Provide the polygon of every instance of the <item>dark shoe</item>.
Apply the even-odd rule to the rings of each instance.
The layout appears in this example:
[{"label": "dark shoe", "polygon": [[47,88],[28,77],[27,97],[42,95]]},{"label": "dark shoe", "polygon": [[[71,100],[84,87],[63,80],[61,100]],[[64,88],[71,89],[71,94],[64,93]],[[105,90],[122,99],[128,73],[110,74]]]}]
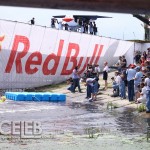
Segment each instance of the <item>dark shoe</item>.
[{"label": "dark shoe", "polygon": [[129,100],[129,102],[133,102],[135,100]]},{"label": "dark shoe", "polygon": [[150,111],[146,111],[146,113],[150,113]]},{"label": "dark shoe", "polygon": [[136,101],[135,100],[135,104],[138,104],[142,102]]},{"label": "dark shoe", "polygon": [[93,99],[89,99],[89,102],[93,102]]},{"label": "dark shoe", "polygon": [[120,96],[116,93],[115,92],[112,96],[111,94],[111,97],[116,97]]}]

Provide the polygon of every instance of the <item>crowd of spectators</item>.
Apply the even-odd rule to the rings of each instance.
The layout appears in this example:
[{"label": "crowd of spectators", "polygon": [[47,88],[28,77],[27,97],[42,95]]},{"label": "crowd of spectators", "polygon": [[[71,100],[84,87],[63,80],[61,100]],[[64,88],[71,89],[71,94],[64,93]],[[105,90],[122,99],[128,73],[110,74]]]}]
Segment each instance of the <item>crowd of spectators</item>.
[{"label": "crowd of spectators", "polygon": [[126,99],[127,97],[130,102],[134,101],[137,103],[142,103],[146,104],[147,112],[150,112],[150,48],[148,48],[146,53],[145,50],[143,53],[138,51],[135,52],[134,59],[134,64],[130,64],[127,68],[127,62],[124,56],[120,56],[118,61],[112,68],[118,69],[117,70],[115,73],[115,77],[111,78],[112,79],[113,95],[110,96],[115,97],[120,96],[122,100],[123,99]]},{"label": "crowd of spectators", "polygon": [[[115,65],[110,67],[111,68],[116,69],[114,77],[110,78],[112,79],[112,84],[113,92],[112,97],[119,97],[122,99],[128,99],[130,102],[141,103],[145,104],[147,109],[146,113],[150,113],[150,48],[148,48],[146,52],[141,53],[141,52],[136,51],[134,57],[134,63],[127,66],[127,61],[125,57],[126,56],[120,56],[119,59]],[[82,78],[82,82],[85,82],[86,90],[86,96],[89,100],[90,101],[94,101],[96,100],[96,96],[100,87],[99,82],[98,83],[99,79],[100,72],[104,72],[103,73],[103,79],[105,82],[105,86],[103,90],[107,90],[107,81],[109,69],[108,64],[107,62],[104,62],[104,67],[102,71],[100,71],[99,65],[98,64],[90,65],[89,63],[83,77]],[[71,86],[67,89],[74,93],[76,88],[77,86],[80,93],[81,91],[80,84],[81,78],[78,71],[78,67],[76,67],[73,71],[72,76],[68,81],[69,85]]]},{"label": "crowd of spectators", "polygon": [[90,20],[88,21],[83,21],[80,19],[78,19],[76,23],[78,24],[74,25],[68,25],[68,23],[66,22],[59,21],[55,18],[51,18],[51,26],[52,28],[56,28],[60,30],[65,30],[79,32],[84,33],[88,33],[94,35],[96,35],[98,31],[97,32],[97,27],[95,22]]},{"label": "crowd of spectators", "polygon": [[[76,24],[70,25],[66,22],[60,21],[59,21],[55,18],[51,18],[51,28],[56,28],[60,30],[74,31],[77,32],[90,34],[95,35],[97,35],[98,29],[97,31],[97,27],[95,21],[90,21],[92,20],[87,21],[83,21],[80,19],[77,20]],[[35,23],[35,18],[32,18],[32,19],[28,21],[31,25],[34,25]]]}]

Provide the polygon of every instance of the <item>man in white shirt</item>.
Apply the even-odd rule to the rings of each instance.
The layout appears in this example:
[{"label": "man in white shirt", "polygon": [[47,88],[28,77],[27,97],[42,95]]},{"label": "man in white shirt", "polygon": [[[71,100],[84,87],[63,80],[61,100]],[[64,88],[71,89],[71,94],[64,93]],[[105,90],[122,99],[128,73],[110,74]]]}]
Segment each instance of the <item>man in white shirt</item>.
[{"label": "man in white shirt", "polygon": [[128,97],[129,101],[133,101],[134,95],[134,79],[136,72],[135,68],[134,70],[134,65],[130,65],[130,67],[131,68],[127,69],[126,74],[127,74],[128,88]]},{"label": "man in white shirt", "polygon": [[62,21],[58,21],[60,22],[57,21],[58,24],[58,28],[59,30],[63,30],[63,26]]},{"label": "man in white shirt", "polygon": [[115,90],[119,90],[119,85],[122,79],[121,78],[119,74],[119,72],[115,72],[115,77],[116,75],[115,80],[115,84],[113,84],[113,89]]}]

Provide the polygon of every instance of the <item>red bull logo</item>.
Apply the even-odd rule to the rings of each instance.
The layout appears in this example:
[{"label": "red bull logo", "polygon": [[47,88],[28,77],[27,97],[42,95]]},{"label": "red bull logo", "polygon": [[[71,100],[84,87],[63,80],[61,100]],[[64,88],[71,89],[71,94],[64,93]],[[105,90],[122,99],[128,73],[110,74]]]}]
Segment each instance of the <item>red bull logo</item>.
[{"label": "red bull logo", "polygon": [[5,36],[3,35],[4,36],[0,36],[0,52],[2,49],[2,43],[4,40]]},{"label": "red bull logo", "polygon": [[[84,73],[83,72],[86,68],[86,66],[88,63],[93,64],[91,63],[97,64],[99,60],[104,46],[103,45],[95,44],[95,49],[94,47],[93,53],[91,57],[87,57],[85,62],[84,60],[84,63],[83,68],[80,68],[82,63],[83,63],[83,57],[80,57],[79,61],[77,61],[77,59],[79,56],[80,49],[80,45],[76,43],[69,43],[68,46],[67,52],[65,57],[65,61],[63,65],[59,63],[61,62],[60,61],[64,44],[65,41],[61,39],[59,42],[57,54],[53,53],[48,54],[46,58],[44,59],[41,52],[39,51],[31,52],[29,56],[26,55],[29,53],[30,45],[31,44],[28,38],[28,37],[23,36],[19,35],[16,35],[14,39],[13,45],[11,50],[7,65],[6,64],[5,73],[10,73],[12,70],[12,66],[15,65],[15,70],[17,74],[22,74],[24,69],[26,74],[34,74],[38,72],[39,71],[38,66],[42,66],[42,70],[39,70],[45,75],[55,75],[59,65],[62,65],[61,75],[67,75],[71,74],[75,66],[79,66],[80,70],[80,73]],[[25,67],[23,70],[22,59],[26,57]],[[22,51],[18,51],[19,44],[23,44],[24,48],[23,47]],[[52,61],[54,61],[54,65],[49,70],[49,63]],[[71,63],[72,65],[71,69],[67,69],[68,65],[70,65]],[[75,52],[72,56],[72,50],[75,50]],[[36,57],[36,61],[35,59]],[[95,58],[95,62],[94,60]]]}]

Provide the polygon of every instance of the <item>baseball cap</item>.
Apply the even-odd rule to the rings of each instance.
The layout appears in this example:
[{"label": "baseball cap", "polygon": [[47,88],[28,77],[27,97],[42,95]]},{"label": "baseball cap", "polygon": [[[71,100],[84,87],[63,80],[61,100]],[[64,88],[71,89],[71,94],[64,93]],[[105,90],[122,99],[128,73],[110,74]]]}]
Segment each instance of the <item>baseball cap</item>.
[{"label": "baseball cap", "polygon": [[127,67],[134,68],[137,66],[133,64],[131,64]]},{"label": "baseball cap", "polygon": [[138,66],[134,69],[137,71],[138,71],[142,68],[139,66]]}]

